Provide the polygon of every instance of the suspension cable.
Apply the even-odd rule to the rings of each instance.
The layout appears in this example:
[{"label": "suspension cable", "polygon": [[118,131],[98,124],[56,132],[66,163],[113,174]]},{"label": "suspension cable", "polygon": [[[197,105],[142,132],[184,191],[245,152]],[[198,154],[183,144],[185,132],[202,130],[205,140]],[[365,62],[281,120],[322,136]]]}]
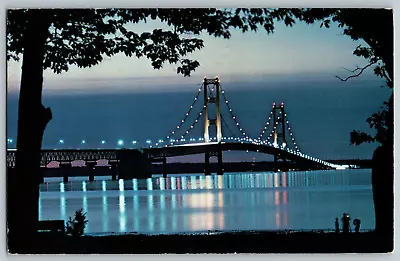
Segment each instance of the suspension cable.
[{"label": "suspension cable", "polygon": [[223,125],[224,123],[230,133],[232,137],[233,135],[234,137],[234,134],[225,120],[222,114],[221,113],[221,118],[223,122]]},{"label": "suspension cable", "polygon": [[262,129],[260,134],[258,138],[258,141],[261,142],[262,138],[267,130],[270,124],[270,120],[271,122],[273,112],[271,111],[269,116],[266,122],[265,123],[264,128]]},{"label": "suspension cable", "polygon": [[[202,116],[203,112],[202,110],[201,112],[199,112],[197,117],[194,121],[193,124],[192,123],[188,129],[187,127],[187,129],[181,137],[181,139],[176,140],[172,140],[170,141],[170,145],[174,145],[174,143],[179,142],[184,141],[185,138],[188,133],[189,135],[190,129],[191,131],[198,122],[199,122],[199,118]],[[207,106],[205,105],[204,104],[203,109]],[[166,144],[165,146],[167,147],[168,145]]]},{"label": "suspension cable", "polygon": [[285,113],[286,121],[287,128],[289,132],[289,134],[294,146],[295,146],[295,150],[298,152],[300,152],[300,150],[296,143],[294,135],[292,131],[292,129],[287,116],[287,113]]},{"label": "suspension cable", "polygon": [[185,122],[188,117],[190,114],[193,108],[197,101],[201,91],[204,86],[201,84],[200,88],[198,90],[197,94],[194,99],[194,100],[190,106],[188,111],[185,115],[184,119],[182,120],[181,121],[179,125],[177,125],[176,130],[172,131],[171,134],[167,135],[164,140],[168,140],[169,139],[173,136],[174,136],[178,129],[179,131],[180,129]]},{"label": "suspension cable", "polygon": [[249,138],[246,134],[246,132],[240,126],[239,121],[238,123],[237,118],[233,113],[233,111],[229,104],[229,102],[226,97],[225,92],[221,85],[221,92],[223,96],[225,102],[228,108],[230,114],[232,118],[235,122],[237,127],[243,136],[247,139]]}]

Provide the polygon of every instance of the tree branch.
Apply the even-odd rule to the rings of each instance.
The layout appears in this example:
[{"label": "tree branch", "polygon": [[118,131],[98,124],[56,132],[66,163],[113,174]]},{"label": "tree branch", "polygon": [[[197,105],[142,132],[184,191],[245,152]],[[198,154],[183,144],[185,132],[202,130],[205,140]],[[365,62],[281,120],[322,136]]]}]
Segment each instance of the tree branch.
[{"label": "tree branch", "polygon": [[381,68],[381,72],[384,77],[387,81],[389,83],[390,87],[393,87],[393,85],[392,81],[388,76],[385,71],[386,70],[382,70]]},{"label": "tree branch", "polygon": [[354,75],[348,76],[348,77],[344,79],[338,76],[334,76],[337,78],[342,81],[347,81],[348,79],[360,76],[363,72],[363,71],[374,64],[375,64],[375,62],[371,62],[362,68],[357,67],[356,69],[352,70],[351,70],[344,68],[345,69],[351,72],[357,72],[355,71],[360,70],[359,73],[358,73]]}]

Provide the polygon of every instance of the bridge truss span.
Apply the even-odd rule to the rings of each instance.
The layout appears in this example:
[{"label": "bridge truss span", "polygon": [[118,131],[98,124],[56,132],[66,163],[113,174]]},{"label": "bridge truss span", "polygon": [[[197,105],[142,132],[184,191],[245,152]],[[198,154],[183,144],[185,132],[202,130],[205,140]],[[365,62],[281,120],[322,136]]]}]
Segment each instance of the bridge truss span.
[{"label": "bridge truss span", "polygon": [[[118,161],[118,150],[90,149],[81,150],[65,149],[59,150],[53,149],[55,150],[41,150],[41,167],[46,167],[50,162],[69,163],[80,160],[87,162],[94,162],[99,160]],[[7,155],[7,166],[11,167],[15,167],[16,154],[16,150],[8,150]]]}]

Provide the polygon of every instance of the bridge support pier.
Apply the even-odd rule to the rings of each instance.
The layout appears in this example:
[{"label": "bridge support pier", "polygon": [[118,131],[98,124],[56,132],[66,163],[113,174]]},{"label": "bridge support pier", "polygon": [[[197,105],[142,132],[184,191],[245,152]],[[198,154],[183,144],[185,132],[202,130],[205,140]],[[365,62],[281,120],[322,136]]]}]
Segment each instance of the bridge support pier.
[{"label": "bridge support pier", "polygon": [[60,162],[60,165],[59,165],[63,175],[63,182],[66,183],[68,182],[68,174],[72,166],[72,163],[70,162]]},{"label": "bridge support pier", "polygon": [[278,157],[277,153],[274,153],[274,157],[273,155],[274,161],[274,168],[273,166],[274,172],[276,172],[278,171]]},{"label": "bridge support pier", "polygon": [[222,151],[220,148],[217,153],[218,162],[218,166],[217,175],[223,175],[223,162]]},{"label": "bridge support pier", "polygon": [[166,161],[167,161],[165,157],[164,157],[162,162],[163,168],[162,166],[163,172],[163,177],[166,178],[167,178],[167,168]]},{"label": "bridge support pier", "polygon": [[116,180],[117,178],[117,166],[118,162],[116,161],[109,161],[110,166],[111,165],[110,169],[111,169],[112,180]]},{"label": "bridge support pier", "polygon": [[282,171],[286,172],[286,170],[287,172],[289,168],[288,167],[288,163],[286,157],[282,157],[283,164],[282,169]]},{"label": "bridge support pier", "polygon": [[217,151],[206,151],[205,154],[205,164],[204,173],[207,177],[207,175],[211,175],[210,158],[211,157],[216,156],[218,160],[217,169],[217,175],[223,175],[223,164],[222,149],[220,148],[219,147]]},{"label": "bridge support pier", "polygon": [[89,172],[89,181],[94,181],[94,173],[95,167],[97,164],[97,162],[95,161],[87,161],[86,164],[87,168],[88,166]]},{"label": "bridge support pier", "polygon": [[205,158],[204,173],[206,176],[211,174],[210,167],[210,161],[209,163],[210,157],[210,152],[206,151],[205,154]]}]

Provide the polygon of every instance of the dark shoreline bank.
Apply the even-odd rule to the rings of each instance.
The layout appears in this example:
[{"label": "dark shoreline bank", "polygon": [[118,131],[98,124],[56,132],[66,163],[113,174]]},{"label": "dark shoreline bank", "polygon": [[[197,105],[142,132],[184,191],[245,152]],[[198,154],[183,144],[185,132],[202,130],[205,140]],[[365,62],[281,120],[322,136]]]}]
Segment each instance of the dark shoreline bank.
[{"label": "dark shoreline bank", "polygon": [[151,254],[174,253],[178,254],[195,253],[385,253],[393,251],[393,238],[377,234],[376,232],[367,232],[344,234],[309,232],[297,232],[287,233],[283,231],[268,232],[244,231],[206,235],[145,235],[139,234],[135,235],[85,236],[76,239],[68,236],[56,235],[49,233],[40,233],[34,244],[27,246],[20,245],[21,249],[11,250],[12,253],[58,254],[62,253],[77,254]]}]

